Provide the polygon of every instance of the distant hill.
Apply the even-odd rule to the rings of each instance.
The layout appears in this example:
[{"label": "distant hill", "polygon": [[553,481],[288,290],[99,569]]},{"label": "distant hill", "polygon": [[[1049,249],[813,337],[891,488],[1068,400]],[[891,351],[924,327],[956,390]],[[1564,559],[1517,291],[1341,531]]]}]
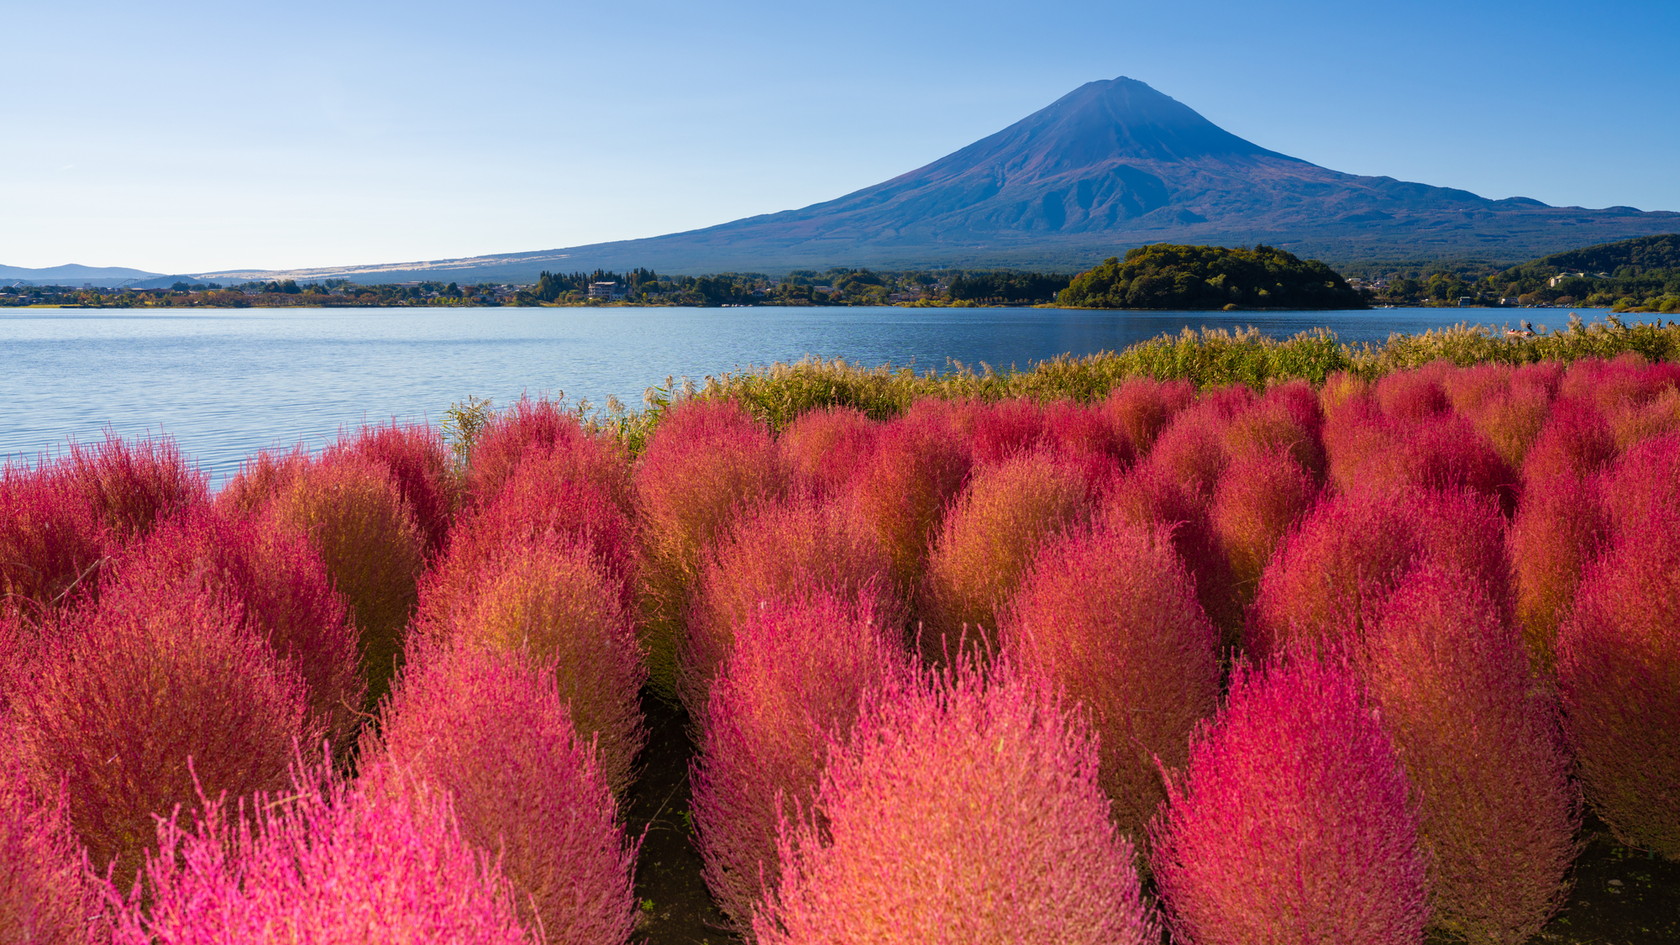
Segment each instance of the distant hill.
[{"label": "distant hill", "polygon": [[1680,233],[1669,233],[1663,235],[1637,238],[1555,253],[1533,261],[1528,267],[1561,271],[1584,271],[1613,273],[1624,265],[1642,271],[1680,269]]},{"label": "distant hill", "polygon": [[0,266],[0,284],[9,285],[17,283],[36,285],[52,285],[113,287],[131,284],[137,281],[158,278],[161,274],[134,269],[117,267],[91,267],[73,264],[44,268],[28,268]]},{"label": "distant hill", "polygon": [[1235,245],[1262,243],[1339,265],[1369,260],[1472,257],[1504,266],[1576,245],[1680,231],[1680,213],[1550,206],[1527,198],[1487,199],[1463,190],[1337,172],[1254,144],[1220,128],[1190,108],[1138,81],[1125,77],[1086,84],[1032,115],[924,167],[824,203],[664,236],[531,252],[434,261],[277,272],[249,270],[198,274],[209,280],[347,278],[364,283],[427,279],[530,282],[542,271],[624,270],[642,265],[672,274],[735,271],[776,272],[839,265],[885,268],[992,267],[1083,269],[1134,246],[1158,242]]}]

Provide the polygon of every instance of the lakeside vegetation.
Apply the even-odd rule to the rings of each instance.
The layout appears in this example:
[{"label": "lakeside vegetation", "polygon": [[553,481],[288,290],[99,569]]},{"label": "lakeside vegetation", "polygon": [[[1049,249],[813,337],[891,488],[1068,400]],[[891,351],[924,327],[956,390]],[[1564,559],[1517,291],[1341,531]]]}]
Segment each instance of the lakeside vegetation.
[{"label": "lakeside vegetation", "polygon": [[1122,258],[1114,257],[1074,278],[1057,296],[1058,305],[1075,307],[1128,309],[1229,310],[1266,308],[1316,310],[1365,308],[1365,298],[1328,266],[1317,260],[1304,260],[1282,250],[1260,244],[1251,249],[1162,243],[1134,248]]}]

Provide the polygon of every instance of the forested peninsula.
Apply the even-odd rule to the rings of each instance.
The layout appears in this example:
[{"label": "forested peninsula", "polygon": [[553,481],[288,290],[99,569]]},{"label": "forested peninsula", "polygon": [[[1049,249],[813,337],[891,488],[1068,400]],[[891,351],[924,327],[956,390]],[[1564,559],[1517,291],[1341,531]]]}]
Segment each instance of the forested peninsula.
[{"label": "forested peninsula", "polygon": [[1057,304],[1068,307],[1191,310],[1281,309],[1302,310],[1354,309],[1367,307],[1365,297],[1325,264],[1316,260],[1303,260],[1285,251],[1259,244],[1252,249],[1162,243],[1134,248],[1122,258],[1114,257],[1075,278],[1057,297]]}]

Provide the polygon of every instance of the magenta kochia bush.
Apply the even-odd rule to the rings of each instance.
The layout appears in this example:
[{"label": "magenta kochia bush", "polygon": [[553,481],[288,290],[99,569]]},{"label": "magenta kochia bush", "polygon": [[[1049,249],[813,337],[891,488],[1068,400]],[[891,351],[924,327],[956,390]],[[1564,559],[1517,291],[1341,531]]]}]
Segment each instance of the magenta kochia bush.
[{"label": "magenta kochia bush", "polygon": [[1618,451],[1611,427],[1599,410],[1590,403],[1576,400],[1560,400],[1554,404],[1548,420],[1526,455],[1521,471],[1525,485],[1543,489],[1560,477],[1584,479],[1597,473],[1615,459]]},{"label": "magenta kochia bush", "polygon": [[1319,502],[1284,543],[1263,575],[1245,627],[1244,643],[1252,657],[1266,657],[1290,647],[1315,647],[1358,636],[1368,618],[1411,570],[1426,562],[1463,571],[1481,583],[1505,612],[1510,612],[1510,581],[1502,517],[1493,501],[1470,491],[1409,490],[1396,493],[1377,492],[1344,494]]},{"label": "magenta kochia bush", "polygon": [[97,894],[84,869],[81,850],[64,819],[56,788],[43,798],[24,781],[19,770],[8,767],[0,777],[0,945],[82,945],[91,941],[88,919],[97,913]]},{"label": "magenta kochia bush", "polygon": [[124,538],[145,534],[161,519],[209,503],[207,475],[187,465],[172,440],[145,440],[130,444],[109,432],[102,444],[90,448],[73,444],[62,463],[73,488],[116,535]]},{"label": "magenta kochia bush", "polygon": [[1580,821],[1580,796],[1570,777],[1572,760],[1562,744],[1553,704],[1532,694],[1527,659],[1505,612],[1463,572],[1427,567],[1410,575],[1384,603],[1354,658],[1411,784],[1420,819],[1420,838],[1427,854],[1432,925],[1469,941],[1516,945],[1533,937],[1564,902]]},{"label": "magenta kochia bush", "polygon": [[565,701],[555,685],[553,668],[516,653],[498,653],[470,647],[423,649],[408,666],[385,708],[380,734],[364,752],[363,790],[415,800],[415,788],[423,784],[444,791],[451,799],[463,836],[496,859],[516,889],[522,910],[529,909],[551,944],[605,945],[628,942],[635,913],[632,881],[636,844],[627,842],[612,793],[596,762],[590,738],[575,731]]},{"label": "magenta kochia bush", "polygon": [[584,545],[528,541],[509,541],[501,555],[482,559],[483,576],[460,608],[440,619],[423,619],[416,624],[415,644],[470,647],[526,657],[547,668],[575,726],[584,738],[598,737],[599,767],[610,788],[621,793],[633,780],[635,759],[646,740],[637,694],[648,676],[631,617],[612,583]]},{"label": "magenta kochia bush", "polygon": [[303,678],[311,710],[336,746],[348,746],[360,721],[365,685],[358,670],[357,632],[341,596],[334,592],[322,557],[303,537],[247,520],[232,520],[207,508],[175,518],[113,559],[102,604],[108,608],[128,607],[131,598],[158,600],[159,595],[206,593],[235,600],[244,626],[263,640]]},{"label": "magenta kochia bush", "polygon": [[1119,479],[1104,499],[1097,516],[1098,521],[1167,529],[1173,545],[1194,580],[1199,603],[1229,643],[1235,643],[1241,624],[1241,602],[1231,567],[1216,538],[1205,505],[1175,483],[1165,471],[1149,465],[1140,465]]},{"label": "magenta kochia bush", "polygon": [[1108,818],[1108,802],[1097,781],[1099,762],[1094,736],[1042,678],[998,669],[989,679],[964,660],[953,670],[868,694],[848,741],[833,740],[811,817],[788,817],[779,836],[782,881],[752,921],[760,945],[915,942],[942,945],[1000,945],[1025,942],[1154,943],[1160,938],[1142,898],[1132,845]]},{"label": "magenta kochia bush", "polygon": [[1680,860],[1680,741],[1674,734],[1680,731],[1680,514],[1671,509],[1652,509],[1641,530],[1619,535],[1613,548],[1583,576],[1573,610],[1559,630],[1557,657],[1558,691],[1564,712],[1566,734],[1579,762],[1579,773],[1588,801],[1620,840],[1631,845],[1654,850],[1672,860]]},{"label": "magenta kochia bush", "polygon": [[863,524],[848,516],[842,504],[805,499],[794,499],[761,507],[740,517],[706,558],[678,650],[677,692],[696,719],[704,717],[708,686],[733,644],[735,630],[768,603],[826,594],[863,605],[882,623],[897,629],[905,623],[904,599],[892,582],[888,560]]},{"label": "magenta kochia bush", "polygon": [[316,775],[290,790],[240,799],[238,814],[229,809],[235,802],[212,803],[201,818],[179,816],[158,826],[159,853],[147,862],[145,887],[125,896],[125,886],[106,894],[115,907],[113,945],[185,945],[282,941],[301,943],[474,943],[478,945],[535,945],[543,939],[521,926],[517,903],[522,901],[489,857],[463,836],[447,797],[420,787],[401,796],[349,793],[341,784]]},{"label": "magenta kochia bush", "polygon": [[90,595],[97,589],[98,571],[106,545],[107,527],[90,506],[78,496],[61,470],[50,466],[38,469],[10,463],[0,469],[0,610],[10,611],[29,623],[37,621],[78,595]]},{"label": "magenta kochia bush", "polygon": [[935,659],[951,651],[966,628],[991,640],[997,626],[997,612],[1010,598],[1043,542],[1089,518],[1092,506],[1080,468],[1044,453],[1028,453],[979,470],[946,519],[930,555],[922,600],[924,624],[923,651]]},{"label": "magenta kochia bush", "polygon": [[1329,413],[1324,434],[1329,460],[1329,474],[1336,487],[1344,492],[1353,490],[1398,492],[1419,488],[1448,489],[1467,488],[1498,499],[1507,515],[1515,509],[1519,490],[1517,473],[1467,419],[1450,413],[1411,419],[1398,419],[1378,412],[1370,400],[1356,399]]},{"label": "magenta kochia bush", "polygon": [[302,676],[247,627],[238,601],[205,588],[143,587],[99,607],[80,610],[61,631],[65,635],[11,702],[17,762],[37,791],[52,792],[65,785],[68,818],[99,872],[114,863],[119,881],[133,878],[143,852],[155,839],[153,815],[167,815],[176,804],[194,808],[200,795],[243,794],[282,785],[297,743],[317,745],[325,727],[310,714]]},{"label": "magenta kochia bush", "polygon": [[1669,509],[1680,508],[1680,432],[1651,438],[1627,450],[1603,476],[1601,493],[1608,516],[1609,527],[1616,536],[1630,535],[1643,531],[1651,517]]},{"label": "magenta kochia bush", "polygon": [[497,415],[478,437],[471,449],[466,488],[468,501],[477,505],[495,497],[514,470],[533,456],[546,455],[556,478],[566,481],[585,482],[597,488],[628,515],[633,510],[634,498],[628,454],[615,439],[583,430],[579,417],[552,400],[523,398],[510,409]]},{"label": "magenta kochia bush", "polygon": [[1043,673],[1088,710],[1101,746],[1101,784],[1113,802],[1116,823],[1136,840],[1165,794],[1157,763],[1182,767],[1193,726],[1216,710],[1220,684],[1218,635],[1197,602],[1194,585],[1163,529],[1117,524],[1075,534],[1044,546],[1001,624],[1001,652],[1024,668]]},{"label": "magenta kochia bush", "polygon": [[858,470],[869,462],[880,427],[859,409],[847,407],[831,407],[802,413],[788,424],[777,441],[787,461],[797,487],[823,496],[839,494],[844,491]]},{"label": "magenta kochia bush", "polygon": [[423,537],[428,556],[442,547],[454,513],[456,488],[448,451],[437,428],[427,425],[401,425],[393,424],[364,427],[352,435],[343,435],[333,449],[369,460],[381,466],[389,473],[412,512]]},{"label": "magenta kochia bush", "polygon": [[1303,942],[1422,943],[1427,916],[1425,860],[1418,846],[1418,822],[1390,740],[1364,699],[1351,671],[1339,664],[1302,657],[1261,669],[1241,664],[1234,670],[1227,706],[1192,739],[1187,769],[1169,780],[1169,802],[1151,826],[1153,871],[1175,941],[1193,945],[1296,945]]},{"label": "magenta kochia bush", "polygon": [[852,726],[863,693],[903,679],[910,663],[897,626],[884,626],[870,607],[825,594],[801,600],[769,602],[737,627],[735,644],[714,682],[699,737],[699,756],[692,768],[693,814],[705,880],[720,908],[740,931],[749,931],[753,906],[778,875],[777,842],[778,810],[791,815],[810,808],[828,740],[844,741]]}]

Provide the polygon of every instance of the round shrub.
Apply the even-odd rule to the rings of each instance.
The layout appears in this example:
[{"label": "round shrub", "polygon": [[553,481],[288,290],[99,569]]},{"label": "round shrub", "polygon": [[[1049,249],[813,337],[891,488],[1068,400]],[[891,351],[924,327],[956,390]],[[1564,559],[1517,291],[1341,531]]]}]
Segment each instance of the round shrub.
[{"label": "round shrub", "polygon": [[177,513],[209,504],[208,475],[188,466],[172,440],[145,440],[131,444],[108,432],[103,443],[90,448],[72,444],[62,464],[72,487],[116,536],[125,539],[145,534],[159,521]]},{"label": "round shrub", "polygon": [[1418,846],[1418,824],[1391,744],[1347,668],[1305,657],[1262,669],[1240,664],[1233,672],[1227,704],[1191,741],[1188,768],[1168,782],[1169,801],[1151,827],[1153,872],[1175,941],[1200,945],[1281,945],[1306,942],[1421,943],[1427,916],[1425,862]]},{"label": "round shrub", "polygon": [[224,594],[154,586],[78,612],[64,627],[64,636],[15,695],[11,705],[17,763],[36,791],[52,792],[65,785],[68,819],[100,873],[113,864],[120,886],[134,877],[144,852],[156,838],[152,818],[224,792],[239,795],[282,785],[296,746],[320,742],[324,725],[309,715],[305,684],[295,669],[276,656],[265,641],[245,627],[242,606]]},{"label": "round shrub", "polygon": [[931,658],[939,658],[954,649],[966,626],[990,643],[995,642],[996,614],[1012,595],[1043,542],[1090,517],[1090,501],[1078,469],[1042,453],[1030,453],[978,471],[946,519],[930,555],[923,597],[923,651]]},{"label": "round shrub", "polygon": [[1184,380],[1160,381],[1150,378],[1129,378],[1116,387],[1102,405],[1103,412],[1118,431],[1124,435],[1134,455],[1141,458],[1148,454],[1160,432],[1168,425],[1174,415],[1194,401],[1196,394],[1194,385]]},{"label": "round shrub", "polygon": [[1318,489],[1311,475],[1287,452],[1253,453],[1232,459],[1216,485],[1208,516],[1211,530],[1229,566],[1238,598],[1245,605],[1252,600],[1262,575],[1277,548],[1292,527],[1303,518],[1318,498]]},{"label": "round shrub", "polygon": [[850,407],[834,406],[802,413],[784,428],[777,442],[788,464],[797,488],[824,496],[842,493],[859,470],[870,461],[879,426],[860,410]]},{"label": "round shrub", "polygon": [[1610,550],[1583,576],[1572,612],[1560,627],[1557,644],[1557,683],[1568,740],[1577,758],[1579,775],[1587,798],[1601,818],[1621,841],[1680,861],[1680,741],[1673,736],[1680,728],[1680,515],[1671,510],[1655,515],[1640,532],[1619,535]]},{"label": "round shrub", "polygon": [[1196,601],[1194,584],[1162,529],[1112,524],[1045,544],[1001,622],[1001,654],[1026,670],[1042,674],[1088,711],[1102,751],[1099,781],[1113,803],[1114,822],[1133,838],[1142,839],[1145,823],[1165,796],[1158,765],[1183,766],[1192,728],[1216,709],[1220,692],[1219,636]]},{"label": "round shrub", "polygon": [[1162,470],[1148,465],[1140,465],[1121,478],[1105,497],[1095,518],[1100,523],[1112,523],[1147,528],[1160,527],[1170,534],[1173,546],[1195,582],[1197,600],[1229,645],[1234,645],[1242,620],[1242,605],[1231,568],[1215,537],[1206,507],[1181,488]]},{"label": "round shrub", "polygon": [[365,459],[384,468],[414,515],[428,556],[438,552],[447,536],[454,512],[456,487],[449,452],[437,427],[417,424],[393,424],[363,427],[353,435],[342,436],[332,450]]},{"label": "round shrub", "polygon": [[1583,572],[1601,552],[1609,534],[1609,521],[1597,480],[1584,481],[1571,476],[1530,485],[1512,522],[1509,539],[1515,597],[1515,613],[1536,677],[1545,680],[1553,679],[1557,630],[1572,608]]},{"label": "round shrub", "polygon": [[9,463],[0,468],[0,609],[17,615],[21,620],[33,623],[80,597],[95,594],[108,536],[107,526],[88,503],[82,501],[61,469],[49,466],[33,470],[20,464]]},{"label": "round shrub", "polygon": [[1631,447],[1604,473],[1601,492],[1611,531],[1617,537],[1636,534],[1646,530],[1650,520],[1680,506],[1680,433],[1659,436]]},{"label": "round shrub", "polygon": [[752,909],[778,875],[777,832],[779,815],[809,810],[822,768],[826,743],[846,741],[864,693],[903,678],[910,665],[896,625],[884,625],[868,605],[823,594],[806,599],[769,601],[737,627],[735,644],[711,687],[695,763],[691,767],[692,811],[705,880],[720,908],[743,934],[750,931]]},{"label": "round shrub", "polygon": [[947,507],[967,481],[971,463],[965,440],[953,427],[938,418],[914,413],[882,425],[871,460],[857,472],[845,499],[849,514],[869,528],[889,559],[897,587],[918,588],[924,577],[929,547],[941,524]]},{"label": "round shrub", "polygon": [[1585,479],[1598,473],[1615,459],[1618,450],[1610,425],[1598,409],[1589,403],[1575,400],[1561,400],[1554,404],[1548,420],[1526,455],[1521,471],[1525,485],[1545,487],[1562,477]]},{"label": "round shrub", "polygon": [[287,452],[262,451],[242,463],[239,471],[214,498],[217,509],[232,517],[249,517],[258,515],[266,510],[283,487],[307,469],[313,460],[301,445]]},{"label": "round shrub", "polygon": [[1429,567],[1414,573],[1385,601],[1355,660],[1411,785],[1419,816],[1419,834],[1428,866],[1432,926],[1465,940],[1516,945],[1533,937],[1565,901],[1580,822],[1580,793],[1570,778],[1572,760],[1562,744],[1553,705],[1532,694],[1527,659],[1515,633],[1497,603],[1465,573]]},{"label": "round shrub", "polygon": [[55,792],[47,803],[24,781],[19,770],[13,768],[0,775],[0,865],[0,941],[0,945],[82,945],[91,941],[89,917],[97,913],[97,893],[84,869],[81,848],[69,830]]},{"label": "round shrub", "polygon": [[1143,900],[1131,845],[1108,818],[1108,802],[1097,782],[1098,758],[1094,737],[1076,716],[1070,717],[1042,680],[1006,672],[987,678],[965,661],[951,672],[868,694],[849,741],[832,743],[811,818],[787,818],[778,840],[783,878],[753,918],[753,929],[761,945],[844,942],[917,942],[974,945],[1031,942],[1153,943],[1160,940]]},{"label": "round shrub", "polygon": [[632,883],[636,845],[627,841],[610,786],[598,767],[590,737],[575,730],[550,666],[531,663],[520,655],[458,647],[424,651],[409,666],[385,707],[380,733],[364,756],[372,762],[362,779],[369,794],[389,793],[415,804],[414,789],[423,784],[445,793],[451,801],[464,838],[492,856],[516,889],[522,912],[530,911],[531,926],[543,928],[547,942],[586,945],[629,942],[635,911]]},{"label": "round shrub", "polygon": [[523,656],[547,668],[575,726],[584,738],[597,737],[601,773],[614,792],[622,793],[634,778],[634,760],[647,740],[639,705],[639,691],[648,676],[631,617],[611,583],[584,546],[563,543],[509,542],[500,556],[484,559],[485,572],[469,599],[449,618],[416,623],[418,645],[461,646]]},{"label": "round shrub", "polygon": [[469,502],[479,505],[496,497],[514,470],[533,456],[546,455],[551,475],[562,481],[585,483],[599,490],[627,515],[632,514],[635,501],[628,454],[615,439],[585,431],[577,414],[550,400],[522,398],[513,407],[496,415],[473,442],[468,464],[466,490]]}]

